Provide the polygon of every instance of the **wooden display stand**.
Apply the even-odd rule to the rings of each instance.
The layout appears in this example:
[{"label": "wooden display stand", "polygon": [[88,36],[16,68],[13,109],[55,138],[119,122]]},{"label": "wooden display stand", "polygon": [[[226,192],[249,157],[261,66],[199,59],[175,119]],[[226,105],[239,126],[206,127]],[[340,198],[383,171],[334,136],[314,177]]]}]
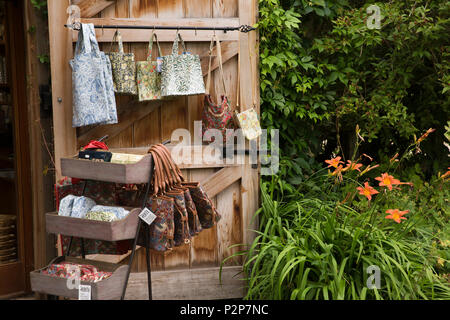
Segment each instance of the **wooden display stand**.
[{"label": "wooden display stand", "polygon": [[[147,182],[147,189],[142,208],[131,209],[126,218],[118,221],[108,222],[60,216],[56,213],[46,213],[46,228],[48,233],[60,234],[71,237],[65,256],[55,258],[49,265],[66,261],[81,264],[89,264],[98,267],[103,271],[113,272],[111,277],[96,283],[82,281],[81,285],[91,285],[91,300],[109,300],[124,299],[133,260],[135,255],[138,237],[142,226],[145,230],[145,235],[149,300],[152,300],[151,280],[150,247],[149,225],[142,225],[142,220],[137,216],[145,206],[148,196],[153,173],[153,161],[150,154],[136,164],[117,164],[79,159],[61,159],[62,165],[62,174],[71,177],[75,174],[77,178],[82,178],[88,180],[135,184]],[[134,240],[128,266],[121,266],[114,264],[85,259],[84,238],[107,241]],[[42,274],[44,268],[30,272],[31,287],[33,291],[55,296],[62,296],[68,298],[78,298],[78,291],[69,289],[67,285],[67,279],[49,275]],[[73,237],[81,238],[82,259],[70,257],[70,253]],[[146,180],[141,179],[146,176]]]}]

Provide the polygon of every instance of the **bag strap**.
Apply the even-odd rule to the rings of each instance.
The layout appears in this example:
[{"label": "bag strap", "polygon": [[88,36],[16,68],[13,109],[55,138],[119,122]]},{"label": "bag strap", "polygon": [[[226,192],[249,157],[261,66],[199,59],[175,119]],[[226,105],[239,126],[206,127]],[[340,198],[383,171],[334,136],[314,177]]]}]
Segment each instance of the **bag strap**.
[{"label": "bag strap", "polygon": [[186,47],[181,35],[177,29],[176,39],[175,37],[175,39],[172,50],[172,55],[178,55],[178,44],[179,40],[181,41],[182,45],[183,53],[186,52],[187,52]]},{"label": "bag strap", "polygon": [[124,52],[122,38],[121,34],[119,30],[116,30],[115,35],[114,33],[113,39],[111,43],[110,52],[112,52],[112,47],[115,41],[117,40],[118,42],[119,51],[118,52],[123,54]]},{"label": "bag strap", "polygon": [[147,61],[151,61],[152,59],[153,41],[153,39],[157,39],[156,40],[159,56],[160,58],[162,55],[162,54],[159,42],[157,36],[157,34],[153,32],[151,38],[149,42],[149,44],[147,56]]},{"label": "bag strap", "polygon": [[96,38],[95,33],[94,26],[91,22],[91,24],[81,24],[80,30],[78,34],[78,38],[75,49],[75,54],[86,53],[90,53],[92,52],[99,53],[100,51]]},{"label": "bag strap", "polygon": [[163,151],[166,155],[167,159],[169,159],[170,164],[173,169],[173,171],[177,176],[180,181],[184,183],[185,179],[179,167],[174,161],[171,155],[169,149],[168,151],[167,147],[161,144],[159,145]]},{"label": "bag strap", "polygon": [[[240,48],[241,40],[241,35],[239,34],[238,56],[238,73],[237,90],[236,109],[238,109],[240,114],[242,112],[241,108],[240,93],[241,89],[240,86],[241,64],[241,52]],[[256,76],[255,67],[251,60],[252,56],[250,45],[250,41],[248,41],[248,50],[251,68],[251,72],[252,86],[251,90],[252,94],[252,104],[253,102],[252,108],[256,108],[256,98],[254,93],[255,79]]]},{"label": "bag strap", "polygon": [[[212,56],[214,41],[216,41],[216,48],[218,59],[220,73],[225,96],[227,95],[226,85],[225,80],[223,68],[223,64],[222,53],[221,44],[216,35],[213,35],[212,39],[211,40],[209,54],[209,66],[207,80],[206,93],[210,95],[211,78]],[[217,101],[219,100],[218,98]]]}]

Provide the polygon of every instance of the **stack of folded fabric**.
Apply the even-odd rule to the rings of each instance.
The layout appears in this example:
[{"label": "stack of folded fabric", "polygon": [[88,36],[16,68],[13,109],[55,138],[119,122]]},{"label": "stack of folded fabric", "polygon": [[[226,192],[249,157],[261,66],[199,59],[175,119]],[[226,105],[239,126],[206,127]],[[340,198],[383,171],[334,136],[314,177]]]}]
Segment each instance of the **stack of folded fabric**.
[{"label": "stack of folded fabric", "polygon": [[42,274],[65,278],[74,278],[78,273],[80,277],[80,281],[97,282],[109,278],[112,274],[112,272],[100,271],[95,266],[78,264],[67,262],[62,262],[58,264],[52,264],[46,269],[41,271]]},{"label": "stack of folded fabric", "polygon": [[83,196],[79,197],[78,196],[68,195],[61,200],[59,207],[58,215],[89,219],[94,220],[107,221],[109,222],[124,219],[129,213],[129,211],[124,209],[125,208],[106,206],[96,205],[95,201],[89,198]]}]

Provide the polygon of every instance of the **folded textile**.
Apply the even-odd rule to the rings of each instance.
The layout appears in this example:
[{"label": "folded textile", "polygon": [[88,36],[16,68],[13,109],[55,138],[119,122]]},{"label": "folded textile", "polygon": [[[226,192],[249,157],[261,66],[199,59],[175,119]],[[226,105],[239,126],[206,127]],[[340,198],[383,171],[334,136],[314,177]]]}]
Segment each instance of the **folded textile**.
[{"label": "folded textile", "polygon": [[67,262],[62,262],[58,264],[52,264],[47,268],[41,271],[42,275],[43,274],[60,277],[68,279],[75,277],[79,272],[80,281],[97,282],[109,278],[112,274],[112,272],[100,271],[95,266],[89,265],[84,265]]},{"label": "folded textile", "polygon": [[[108,221],[120,220],[126,217],[129,213],[129,211],[121,207],[116,207],[106,206],[96,205],[90,209],[89,216],[86,216],[86,218],[90,218],[95,220]],[[107,220],[102,220],[105,219]]]},{"label": "folded textile", "polygon": [[87,213],[85,218],[91,220],[103,221],[110,222],[118,220],[115,214],[110,212],[95,212],[91,211]]},{"label": "folded textile", "polygon": [[71,217],[81,218],[85,218],[86,214],[96,205],[95,201],[89,198],[82,196],[80,197],[76,197],[74,200],[71,215]]},{"label": "folded textile", "polygon": [[61,200],[59,206],[58,215],[63,216],[71,216],[73,205],[74,199],[75,201],[76,196],[72,195],[68,195],[62,199]]}]

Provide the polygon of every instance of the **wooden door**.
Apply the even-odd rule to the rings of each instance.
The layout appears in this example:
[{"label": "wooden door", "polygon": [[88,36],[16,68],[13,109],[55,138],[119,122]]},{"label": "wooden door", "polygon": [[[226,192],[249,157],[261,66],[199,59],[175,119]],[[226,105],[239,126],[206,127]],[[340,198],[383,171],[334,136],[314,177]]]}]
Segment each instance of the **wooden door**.
[{"label": "wooden door", "polygon": [[[76,149],[90,140],[109,134],[108,146],[112,148],[133,148],[144,147],[171,139],[174,130],[182,128],[194,133],[194,122],[200,120],[203,106],[203,96],[181,97],[171,101],[138,102],[135,97],[116,96],[119,119],[119,123],[115,125],[86,127],[75,130],[71,127],[72,108],[71,75],[68,63],[73,54],[73,45],[78,32],[64,28],[67,18],[67,1],[49,0],[49,23],[51,47],[52,79],[56,172],[60,173],[59,158],[76,154]],[[204,231],[189,244],[175,249],[169,256],[152,255],[152,267],[155,272],[155,285],[167,277],[168,272],[175,272],[174,276],[177,280],[172,287],[165,288],[164,295],[158,290],[154,290],[155,298],[183,297],[178,284],[195,275],[203,274],[204,283],[197,284],[212,290],[217,283],[218,269],[224,258],[240,249],[229,246],[242,243],[250,243],[253,237],[251,220],[258,206],[259,174],[247,161],[245,165],[212,165],[204,162],[182,166],[185,175],[189,180],[202,182],[223,217],[216,227]],[[128,25],[205,26],[227,26],[254,25],[257,15],[257,0],[140,0],[88,1],[78,0],[71,3],[79,6],[81,13],[81,22],[99,25]],[[251,65],[256,71],[258,58],[257,33],[244,34],[237,32],[215,32],[222,43],[227,94],[234,109],[236,104],[238,61],[239,46],[241,57],[241,84],[240,89],[243,109],[252,105],[252,92],[259,104],[259,84],[257,74],[251,72]],[[200,55],[204,74],[206,76],[210,41],[214,31],[180,31],[187,44],[188,51]],[[125,51],[135,53],[137,62],[145,60],[149,40],[152,30],[133,30],[123,29],[122,33]],[[176,31],[156,30],[164,54],[169,54]],[[114,29],[96,29],[96,36],[104,51],[109,51]],[[229,294],[211,293],[210,297],[237,297],[242,295],[242,284],[233,284]],[[212,96],[224,93],[220,85],[218,72],[213,72],[212,83]],[[134,269],[137,273],[145,271],[145,252],[138,252]],[[145,287],[138,273],[131,281],[131,287],[136,286],[133,297],[141,297],[138,292]],[[242,261],[238,258],[227,261],[229,275],[237,272]],[[218,69],[217,61],[214,57],[213,70]],[[190,290],[185,287],[187,297]]]},{"label": "wooden door", "polygon": [[0,128],[1,133],[0,146],[0,201],[2,205],[0,209],[0,298],[29,291],[29,273],[32,268],[32,259],[33,251],[30,168],[26,96],[24,31],[22,1],[15,2],[0,2],[1,10],[3,18],[1,23],[5,26],[4,33],[0,40],[0,56],[5,58],[0,85],[1,96],[0,100],[1,110]]}]

